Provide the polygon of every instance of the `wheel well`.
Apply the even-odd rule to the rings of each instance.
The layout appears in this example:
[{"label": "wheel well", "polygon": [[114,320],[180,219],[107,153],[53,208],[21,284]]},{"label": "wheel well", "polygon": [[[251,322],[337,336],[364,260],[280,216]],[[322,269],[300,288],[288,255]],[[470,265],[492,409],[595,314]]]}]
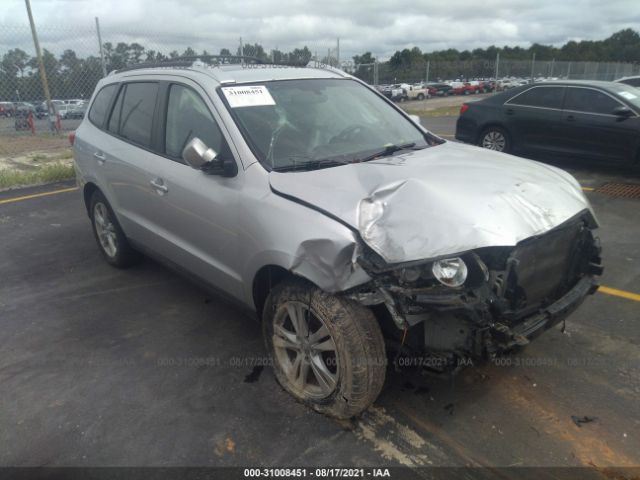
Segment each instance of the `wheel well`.
[{"label": "wheel well", "polygon": [[88,182],[90,183],[85,184],[83,191],[83,196],[86,209],[88,214],[89,214],[90,204],[91,198],[94,192],[99,189],[94,183]]},{"label": "wheel well", "polygon": [[253,298],[258,318],[262,319],[262,313],[267,297],[274,286],[283,281],[285,278],[293,276],[293,274],[284,268],[276,265],[266,265],[261,268],[254,277],[252,288]]}]

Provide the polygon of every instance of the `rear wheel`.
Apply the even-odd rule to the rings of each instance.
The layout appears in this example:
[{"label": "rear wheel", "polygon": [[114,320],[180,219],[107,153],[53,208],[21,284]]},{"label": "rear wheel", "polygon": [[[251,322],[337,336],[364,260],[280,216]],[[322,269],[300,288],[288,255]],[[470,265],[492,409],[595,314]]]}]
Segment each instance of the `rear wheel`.
[{"label": "rear wheel", "polygon": [[425,98],[424,94],[420,93],[419,95],[418,93],[417,99],[420,100],[424,100]]},{"label": "rear wheel", "polygon": [[97,189],[91,197],[90,208],[90,214],[94,235],[97,243],[106,261],[110,264],[119,268],[126,268],[136,263],[139,259],[139,255],[129,244],[124,233],[119,225],[111,207],[102,193]]},{"label": "rear wheel", "polygon": [[386,362],[383,338],[378,324],[372,312],[358,303],[323,291],[299,279],[279,284],[270,294],[264,309],[263,330],[267,350],[271,357],[276,378],[283,388],[300,401],[320,412],[336,418],[349,418],[360,413],[375,401],[384,383]]},{"label": "rear wheel", "polygon": [[493,126],[485,129],[480,136],[479,145],[484,148],[500,152],[509,152],[511,147],[509,137],[506,131],[499,127]]}]

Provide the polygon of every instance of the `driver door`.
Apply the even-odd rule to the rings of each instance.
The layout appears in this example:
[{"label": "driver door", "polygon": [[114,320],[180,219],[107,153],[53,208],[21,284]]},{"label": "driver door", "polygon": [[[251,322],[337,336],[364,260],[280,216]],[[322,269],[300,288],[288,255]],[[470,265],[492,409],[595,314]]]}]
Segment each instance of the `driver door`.
[{"label": "driver door", "polygon": [[174,263],[214,286],[237,298],[242,297],[242,285],[240,277],[240,259],[238,221],[238,199],[242,176],[242,169],[237,177],[229,178],[206,174],[202,171],[191,168],[181,158],[183,148],[192,138],[197,137],[222,158],[234,158],[226,140],[206,101],[206,95],[198,86],[181,83],[168,83],[163,90],[165,115],[163,121],[164,157],[159,165],[157,183],[163,186],[157,192],[163,207],[158,213],[157,222],[165,241],[165,251],[161,253]]}]

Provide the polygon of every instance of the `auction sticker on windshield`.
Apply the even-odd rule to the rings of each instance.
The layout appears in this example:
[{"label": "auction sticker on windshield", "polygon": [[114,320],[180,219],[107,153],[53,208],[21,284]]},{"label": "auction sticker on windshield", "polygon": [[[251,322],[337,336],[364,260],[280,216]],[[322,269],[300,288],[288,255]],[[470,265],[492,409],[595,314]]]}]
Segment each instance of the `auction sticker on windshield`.
[{"label": "auction sticker on windshield", "polygon": [[275,105],[275,102],[267,88],[264,86],[237,86],[233,87],[223,87],[222,90],[231,108],[255,106]]}]

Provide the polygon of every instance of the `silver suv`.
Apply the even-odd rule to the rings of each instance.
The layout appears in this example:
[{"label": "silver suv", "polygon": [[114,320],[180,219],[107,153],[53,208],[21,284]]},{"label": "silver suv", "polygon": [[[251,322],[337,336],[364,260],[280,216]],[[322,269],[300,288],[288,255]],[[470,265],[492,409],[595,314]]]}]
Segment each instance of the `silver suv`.
[{"label": "silver suv", "polygon": [[371,87],[341,71],[325,68],[295,68],[248,64],[231,65],[177,62],[159,67],[133,68],[111,74],[99,82],[84,120],[75,133],[74,151],[78,176],[97,243],[106,261],[116,267],[129,267],[144,253],[162,260],[257,313],[277,380],[290,394],[319,411],[341,419],[356,415],[375,400],[383,385],[388,361],[451,373],[472,360],[489,359],[528,343],[534,336],[562,320],[598,287],[594,280],[601,272],[598,244],[591,233],[598,223],[575,178],[558,168],[444,140],[431,133]]}]

